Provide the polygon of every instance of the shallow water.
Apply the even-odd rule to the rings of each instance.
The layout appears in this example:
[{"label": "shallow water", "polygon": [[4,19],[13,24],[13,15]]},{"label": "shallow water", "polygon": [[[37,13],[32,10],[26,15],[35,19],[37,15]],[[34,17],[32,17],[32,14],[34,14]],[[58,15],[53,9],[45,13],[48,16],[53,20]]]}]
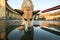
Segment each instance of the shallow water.
[{"label": "shallow water", "polygon": [[26,32],[25,30],[20,31],[19,28],[19,27],[14,28],[13,30],[9,32],[7,36],[7,40],[60,40],[60,22],[58,21],[34,21],[34,25],[40,25],[38,26],[33,26],[33,28],[29,31]]}]

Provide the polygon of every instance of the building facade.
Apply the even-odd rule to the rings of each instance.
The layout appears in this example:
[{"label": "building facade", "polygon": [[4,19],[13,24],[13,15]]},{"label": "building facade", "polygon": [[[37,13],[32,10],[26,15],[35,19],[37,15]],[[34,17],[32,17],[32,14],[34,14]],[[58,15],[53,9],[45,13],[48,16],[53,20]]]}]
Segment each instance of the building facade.
[{"label": "building facade", "polygon": [[18,14],[15,10],[14,12],[14,9],[9,6],[7,2],[9,0],[0,0],[0,19],[20,19],[20,17],[19,12]]},{"label": "building facade", "polygon": [[6,18],[9,19],[20,19],[20,17],[19,13],[18,13],[15,11],[13,11],[15,10],[11,8],[8,4],[7,2],[6,5]]},{"label": "building facade", "polygon": [[39,16],[40,19],[51,20],[60,20],[60,5],[54,7],[41,11],[41,14]]},{"label": "building facade", "polygon": [[6,1],[4,0],[0,0],[0,19],[4,18],[5,16],[5,15],[6,3],[5,5]]},{"label": "building facade", "polygon": [[60,5],[54,7],[41,11],[43,13],[53,11],[59,9],[60,9]]}]

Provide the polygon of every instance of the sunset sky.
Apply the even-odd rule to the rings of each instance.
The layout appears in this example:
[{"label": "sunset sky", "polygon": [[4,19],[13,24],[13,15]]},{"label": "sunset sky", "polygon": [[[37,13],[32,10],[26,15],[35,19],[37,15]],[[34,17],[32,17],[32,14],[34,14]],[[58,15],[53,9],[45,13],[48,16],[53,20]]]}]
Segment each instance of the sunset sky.
[{"label": "sunset sky", "polygon": [[[60,0],[32,0],[32,1],[34,5],[34,10],[44,10],[55,6],[60,5]],[[8,4],[14,9],[19,9],[20,8],[23,1],[24,0],[8,0]]]}]

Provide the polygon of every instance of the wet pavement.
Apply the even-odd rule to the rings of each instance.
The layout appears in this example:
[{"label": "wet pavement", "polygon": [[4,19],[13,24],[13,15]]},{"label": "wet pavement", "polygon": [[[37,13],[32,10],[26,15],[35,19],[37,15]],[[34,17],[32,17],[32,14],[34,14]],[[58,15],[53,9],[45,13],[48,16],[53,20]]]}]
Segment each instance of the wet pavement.
[{"label": "wet pavement", "polygon": [[[12,30],[10,29],[10,31],[7,32],[8,34],[7,34],[7,40],[60,40],[60,21],[40,21],[40,20],[39,21],[36,20],[36,21],[34,21],[34,25],[31,30],[26,32],[24,29],[21,31],[19,30],[19,26],[16,26],[16,27],[15,26],[11,26]],[[21,26],[20,28],[22,28]],[[14,28],[15,27],[15,28]]]}]

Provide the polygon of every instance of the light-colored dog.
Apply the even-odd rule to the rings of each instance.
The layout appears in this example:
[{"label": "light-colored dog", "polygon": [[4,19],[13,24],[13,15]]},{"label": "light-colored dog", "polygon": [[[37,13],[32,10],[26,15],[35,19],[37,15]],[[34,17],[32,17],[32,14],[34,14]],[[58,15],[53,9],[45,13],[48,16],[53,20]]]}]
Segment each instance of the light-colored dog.
[{"label": "light-colored dog", "polygon": [[25,30],[27,31],[29,27],[32,27],[33,25],[33,21],[34,15],[35,15],[41,10],[34,11],[34,9],[33,11],[34,7],[31,0],[23,0],[22,7],[21,5],[21,10],[15,9],[15,11],[16,11],[22,16],[24,27],[25,25]]}]

